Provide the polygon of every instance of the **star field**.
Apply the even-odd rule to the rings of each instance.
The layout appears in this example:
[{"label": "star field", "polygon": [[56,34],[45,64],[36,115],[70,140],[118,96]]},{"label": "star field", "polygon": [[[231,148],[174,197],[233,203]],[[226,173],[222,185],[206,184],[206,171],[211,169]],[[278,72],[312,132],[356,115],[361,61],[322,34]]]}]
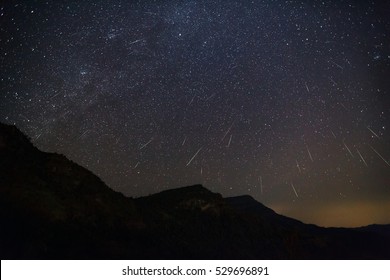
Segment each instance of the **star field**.
[{"label": "star field", "polygon": [[112,1],[57,1],[53,2],[11,1],[0,4],[0,121],[16,125],[30,137],[36,146],[46,151],[61,153],[95,173],[112,188],[130,196],[141,196],[175,187],[200,183],[211,190],[227,196],[248,194],[278,212],[307,222],[332,226],[358,226],[373,223],[390,223],[390,26],[390,5],[384,1],[368,1],[358,4],[352,1]]}]

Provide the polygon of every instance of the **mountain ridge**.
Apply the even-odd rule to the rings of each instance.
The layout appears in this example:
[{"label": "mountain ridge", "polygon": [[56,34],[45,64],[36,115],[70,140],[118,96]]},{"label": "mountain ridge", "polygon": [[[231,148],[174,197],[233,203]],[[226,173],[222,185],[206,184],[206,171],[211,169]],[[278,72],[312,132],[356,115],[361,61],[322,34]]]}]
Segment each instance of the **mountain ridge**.
[{"label": "mountain ridge", "polygon": [[23,133],[13,126],[0,124],[0,223],[2,227],[0,234],[0,255],[3,259],[206,259],[390,259],[390,235],[385,234],[389,225],[382,226],[374,225],[357,229],[330,229],[305,224],[297,220],[280,215],[248,195],[226,198],[199,185],[177,188],[138,198],[127,197],[111,189],[101,180],[91,172],[61,155],[39,151]]}]

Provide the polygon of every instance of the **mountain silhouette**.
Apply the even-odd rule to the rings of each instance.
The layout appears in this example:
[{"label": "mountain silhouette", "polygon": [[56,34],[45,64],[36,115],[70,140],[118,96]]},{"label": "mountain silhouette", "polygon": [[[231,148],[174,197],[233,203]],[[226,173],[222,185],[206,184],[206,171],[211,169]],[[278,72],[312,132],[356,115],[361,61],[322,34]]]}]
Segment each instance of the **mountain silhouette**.
[{"label": "mountain silhouette", "polygon": [[59,154],[42,152],[35,148],[27,137],[14,126],[0,124],[0,259],[390,259],[390,225],[374,225],[355,229],[339,228],[322,228],[280,215],[247,195],[227,198],[212,192],[200,185],[178,188],[139,198],[130,198],[112,190],[94,174]]}]

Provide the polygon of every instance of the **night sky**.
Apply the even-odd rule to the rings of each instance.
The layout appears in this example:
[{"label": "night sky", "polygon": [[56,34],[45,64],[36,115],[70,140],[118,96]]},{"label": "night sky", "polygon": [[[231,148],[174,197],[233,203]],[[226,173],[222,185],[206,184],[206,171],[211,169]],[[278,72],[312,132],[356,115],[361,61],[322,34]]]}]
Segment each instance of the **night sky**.
[{"label": "night sky", "polygon": [[278,212],[310,223],[327,226],[357,226],[375,223],[390,223],[390,3],[386,1],[333,1],[250,1],[241,0],[179,1],[140,1],[3,1],[0,5],[0,121],[17,126],[30,137],[35,145],[44,151],[60,153],[95,173],[112,188],[129,196],[137,197],[172,188],[200,183],[212,191],[228,196],[248,194]]}]

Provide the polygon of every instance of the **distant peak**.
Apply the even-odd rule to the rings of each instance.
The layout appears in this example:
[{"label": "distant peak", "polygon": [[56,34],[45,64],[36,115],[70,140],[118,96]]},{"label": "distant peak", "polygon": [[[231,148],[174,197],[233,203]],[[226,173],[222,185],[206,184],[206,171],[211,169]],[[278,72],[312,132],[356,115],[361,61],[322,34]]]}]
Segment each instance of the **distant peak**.
[{"label": "distant peak", "polygon": [[186,201],[191,201],[195,200],[200,201],[209,201],[209,202],[217,200],[222,200],[222,196],[220,194],[212,192],[203,186],[199,184],[189,186],[166,190],[149,196],[148,197],[140,198],[142,200],[146,199],[152,201],[164,201],[164,204],[171,204],[171,205],[185,202]]},{"label": "distant peak", "polygon": [[229,199],[236,200],[244,200],[251,201],[255,201],[257,202],[252,196],[248,195],[240,195],[238,196],[232,197],[228,197]]},{"label": "distant peak", "polygon": [[195,185],[187,186],[178,188],[161,191],[161,192],[154,195],[171,195],[173,194],[178,195],[185,195],[204,194],[213,194],[213,193],[202,185],[201,184],[197,184]]},{"label": "distant peak", "polygon": [[191,191],[206,191],[210,192],[209,190],[202,185],[200,184],[194,184],[196,185],[187,186],[179,188],[178,187],[178,191],[179,189]]}]

